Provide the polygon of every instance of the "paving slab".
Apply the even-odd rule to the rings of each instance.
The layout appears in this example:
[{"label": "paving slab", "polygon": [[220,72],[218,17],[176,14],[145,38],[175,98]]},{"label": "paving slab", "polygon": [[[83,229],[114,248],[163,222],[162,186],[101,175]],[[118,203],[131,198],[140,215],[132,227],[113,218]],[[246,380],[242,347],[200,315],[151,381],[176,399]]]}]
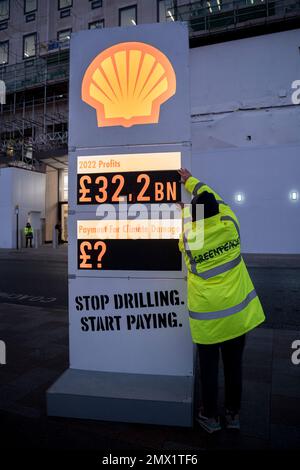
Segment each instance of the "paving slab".
[{"label": "paving slab", "polygon": [[[293,365],[291,361],[291,342],[300,336],[298,330],[294,328],[287,330],[260,327],[251,333],[247,340],[244,365],[244,392],[241,416],[242,424],[241,432],[235,435],[224,430],[217,436],[210,437],[195,424],[192,428],[183,430],[177,427],[136,425],[128,423],[82,420],[48,417],[46,413],[46,391],[68,366],[68,318],[66,309],[49,309],[39,306],[29,306],[6,303],[0,303],[0,337],[7,341],[7,364],[0,367],[0,419],[5,429],[5,443],[6,447],[25,448],[71,449],[157,449],[161,450],[192,449],[292,449],[300,446],[300,366]],[[220,368],[220,405],[223,397],[223,376]],[[197,401],[199,401],[199,388],[197,384]]]}]

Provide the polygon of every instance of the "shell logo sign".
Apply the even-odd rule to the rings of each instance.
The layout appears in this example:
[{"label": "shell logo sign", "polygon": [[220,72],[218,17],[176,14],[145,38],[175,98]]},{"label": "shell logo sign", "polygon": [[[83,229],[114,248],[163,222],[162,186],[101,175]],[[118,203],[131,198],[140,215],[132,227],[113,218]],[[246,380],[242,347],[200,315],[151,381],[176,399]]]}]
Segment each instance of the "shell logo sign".
[{"label": "shell logo sign", "polygon": [[159,122],[160,106],[176,93],[176,76],[172,65],[167,57],[159,50],[145,43],[139,42],[123,42],[108,48],[99,54],[91,63],[85,72],[82,84],[82,100],[96,109],[98,127],[117,126],[130,127],[134,125],[150,124]]}]

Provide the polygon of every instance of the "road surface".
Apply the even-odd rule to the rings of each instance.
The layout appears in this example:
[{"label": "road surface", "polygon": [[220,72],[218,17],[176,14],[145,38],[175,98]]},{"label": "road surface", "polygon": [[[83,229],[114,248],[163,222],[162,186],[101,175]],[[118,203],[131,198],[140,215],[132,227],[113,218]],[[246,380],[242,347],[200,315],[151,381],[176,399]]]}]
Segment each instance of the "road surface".
[{"label": "road surface", "polygon": [[[0,255],[0,302],[7,302],[22,305],[38,305],[50,308],[67,308],[68,302],[67,283],[67,263],[66,248],[62,253],[47,259],[33,253],[34,256],[30,260],[30,253],[6,256]],[[267,319],[266,326],[280,328],[300,328],[300,267],[294,266],[276,267],[275,263],[270,267],[250,267],[249,271],[264,308]]]}]

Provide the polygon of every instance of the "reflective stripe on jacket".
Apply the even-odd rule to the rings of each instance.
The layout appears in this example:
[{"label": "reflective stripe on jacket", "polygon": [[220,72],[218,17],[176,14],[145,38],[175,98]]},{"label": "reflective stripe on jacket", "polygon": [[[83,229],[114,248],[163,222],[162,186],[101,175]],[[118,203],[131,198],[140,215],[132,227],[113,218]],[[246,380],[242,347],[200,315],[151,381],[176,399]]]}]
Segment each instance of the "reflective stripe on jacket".
[{"label": "reflective stripe on jacket", "polygon": [[188,271],[188,304],[190,325],[193,342],[203,344],[210,344],[222,342],[244,334],[263,322],[265,318],[261,304],[241,255],[240,244],[240,231],[238,219],[228,205],[210,187],[191,176],[186,182],[185,187],[194,196],[204,191],[212,192],[219,204],[219,214],[209,218],[193,222],[189,207],[183,208],[183,233],[179,243],[179,248],[183,252]]}]

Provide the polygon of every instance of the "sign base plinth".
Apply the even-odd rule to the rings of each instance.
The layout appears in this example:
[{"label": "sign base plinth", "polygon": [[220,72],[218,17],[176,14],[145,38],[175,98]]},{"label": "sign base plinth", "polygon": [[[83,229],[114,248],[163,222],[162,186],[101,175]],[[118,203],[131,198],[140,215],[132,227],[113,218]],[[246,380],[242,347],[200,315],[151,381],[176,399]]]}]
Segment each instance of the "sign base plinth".
[{"label": "sign base plinth", "polygon": [[68,369],[50,388],[47,392],[47,410],[49,416],[54,416],[122,422],[140,423],[189,427],[193,426],[193,408],[194,376],[171,376],[136,374],[89,371],[76,369]]}]

